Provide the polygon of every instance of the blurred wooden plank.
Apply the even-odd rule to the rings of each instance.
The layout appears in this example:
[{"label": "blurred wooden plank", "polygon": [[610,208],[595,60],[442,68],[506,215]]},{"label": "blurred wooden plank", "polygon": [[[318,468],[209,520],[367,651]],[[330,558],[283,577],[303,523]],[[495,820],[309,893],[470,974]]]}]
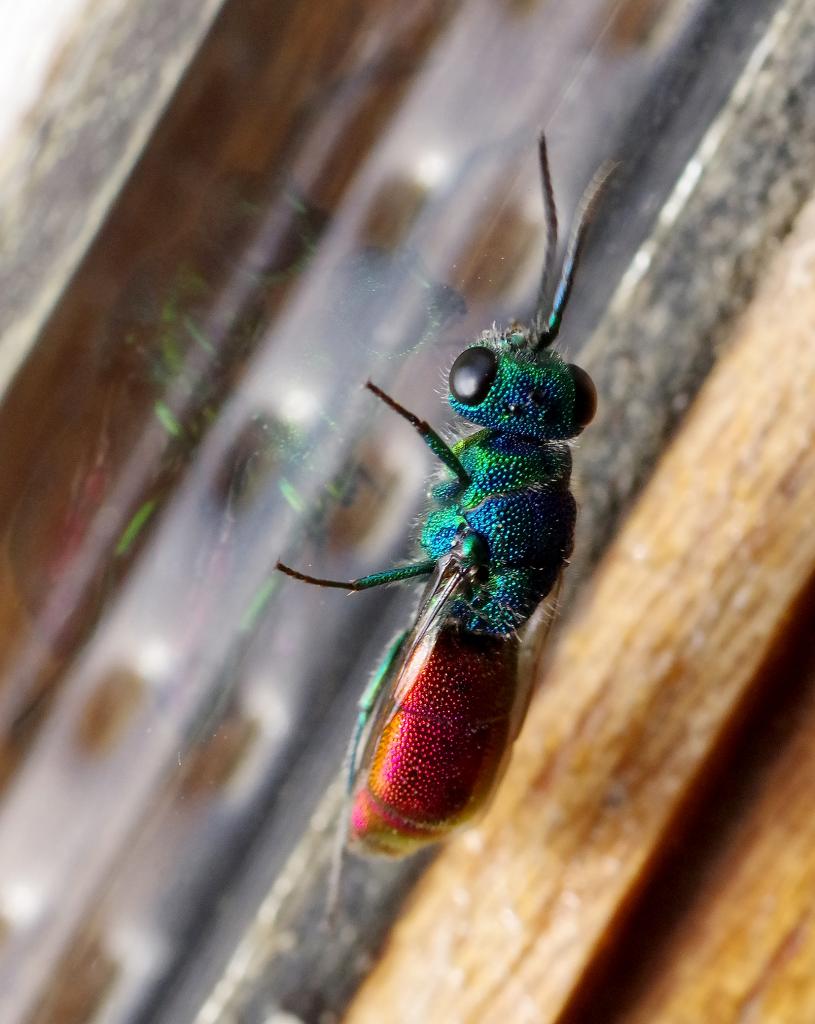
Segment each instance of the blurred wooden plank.
[{"label": "blurred wooden plank", "polygon": [[[38,48],[48,44],[53,49],[41,87],[18,124],[0,139],[0,190],[4,199],[0,215],[0,330],[4,339],[0,353],[0,393],[4,392],[29,350],[58,297],[73,274],[137,160],[222,5],[222,0],[107,0],[102,4],[82,4],[73,9],[53,12],[65,22],[56,38],[36,38],[35,59],[42,57]],[[24,65],[24,53],[4,54]]]},{"label": "blurred wooden plank", "polygon": [[[499,801],[480,830],[448,848],[422,881],[409,910],[347,1015],[352,1022],[380,1021],[385,1006],[392,1021],[556,1021],[568,1007],[601,949],[608,944],[693,794],[704,785],[708,765],[760,682],[763,667],[815,569],[815,343],[815,204],[810,203],[770,267],[733,340],[603,564],[588,601],[564,637],[522,735]],[[803,845],[794,857],[804,880],[811,856]],[[679,1019],[712,1019],[708,1013]]]},{"label": "blurred wooden plank", "polygon": [[[718,788],[705,797],[710,805],[698,824],[683,856],[648,894],[648,918],[631,923],[641,936],[648,935],[647,948],[635,939],[609,971],[587,1006],[569,1020],[600,1020],[616,1024],[681,1024],[702,1021],[742,1024],[784,1024],[815,1019],[815,817],[812,813],[812,795],[815,784],[815,654],[811,644],[813,604],[811,598],[801,616],[800,641],[767,680],[770,688],[782,691],[763,702]],[[659,932],[651,926],[665,916],[664,907],[672,911]],[[703,855],[695,857],[694,842]]]}]

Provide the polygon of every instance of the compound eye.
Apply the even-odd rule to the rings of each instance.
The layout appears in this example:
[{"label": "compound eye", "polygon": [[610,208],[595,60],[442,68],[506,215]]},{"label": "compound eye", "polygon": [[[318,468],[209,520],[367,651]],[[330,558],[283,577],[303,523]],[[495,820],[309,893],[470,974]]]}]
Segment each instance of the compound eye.
[{"label": "compound eye", "polygon": [[585,428],[594,418],[597,407],[597,394],[595,386],[591,378],[587,372],[575,364],[568,364],[568,368],[573,380],[575,391],[574,420],[576,425],[581,429]]},{"label": "compound eye", "polygon": [[492,350],[482,346],[476,346],[467,349],[457,357],[451,369],[449,377],[449,385],[452,396],[462,404],[472,406],[477,405],[485,399],[497,374],[498,364],[497,356]]}]

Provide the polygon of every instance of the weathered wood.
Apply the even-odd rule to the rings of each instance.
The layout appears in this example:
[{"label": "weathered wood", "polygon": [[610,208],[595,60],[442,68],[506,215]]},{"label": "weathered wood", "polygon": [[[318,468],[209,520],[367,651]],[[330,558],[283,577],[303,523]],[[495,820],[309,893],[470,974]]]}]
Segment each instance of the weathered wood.
[{"label": "weathered wood", "polygon": [[[694,795],[702,793],[709,764],[765,678],[763,671],[815,569],[815,265],[811,240],[815,233],[815,204],[809,205],[771,266],[726,352],[602,566],[593,590],[558,647],[543,689],[533,705],[497,805],[478,831],[447,848],[423,880],[408,911],[346,1017],[351,1022],[381,1021],[385,1006],[391,1021],[557,1021],[579,992],[581,981],[608,944]],[[730,879],[726,861],[720,871],[716,916],[701,944],[689,923],[682,948],[693,951],[688,963],[674,962],[666,994],[630,1017],[631,1021],[737,1020],[770,976],[775,1007],[797,1005],[794,1016],[754,1014],[752,1020],[809,1020],[814,1010],[812,985],[797,983],[808,949],[809,885],[815,858],[801,819],[806,800],[768,782],[744,829],[758,838]],[[756,829],[778,810],[789,825],[762,835]],[[791,778],[806,793],[807,768],[801,764]],[[746,934],[763,904],[766,925]],[[798,764],[800,742],[792,744],[784,760]],[[705,977],[696,996],[694,969]]]},{"label": "weathered wood", "polygon": [[133,167],[222,5],[218,0],[110,0],[103,4],[83,5],[74,22],[64,24],[64,44],[54,56],[43,90],[14,135],[0,145],[0,191],[4,196],[0,219],[0,329],[3,339],[0,355],[0,394],[4,391],[31,348],[52,307],[76,269]]},{"label": "weathered wood", "polygon": [[706,808],[654,887],[649,887],[639,911],[616,946],[619,950],[587,1001],[567,1018],[568,1022],[599,1021],[617,1024],[693,1024],[700,1021],[746,1024],[784,1024],[812,1019],[815,1014],[815,951],[812,922],[815,881],[815,826],[811,809],[815,764],[812,739],[815,726],[815,659],[811,644],[813,596],[812,589],[801,613],[797,641],[766,676],[769,690],[713,788],[704,787]]},{"label": "weathered wood", "polygon": [[[47,575],[36,568],[48,563],[48,541],[73,509],[66,497],[90,476],[87,466],[103,467],[110,487],[118,467],[131,455],[141,422],[158,429],[152,418],[159,332],[152,332],[149,317],[136,323],[139,346],[121,345],[126,323],[132,326],[153,281],[156,285],[153,308],[156,313],[178,282],[177,272],[187,266],[201,270],[212,287],[212,299],[221,294],[215,280],[222,273],[232,276],[255,215],[266,217],[271,194],[283,178],[298,183],[306,157],[317,167],[306,194],[340,219],[339,199],[361,175],[364,155],[384,151],[378,131],[391,114],[400,113],[419,81],[419,71],[433,65],[427,54],[438,55],[445,18],[472,10],[467,4],[420,5],[404,11],[397,5],[340,5],[330,9],[298,4],[228,3],[235,19],[257,20],[251,33],[224,32],[224,17],[171,105],[149,149],[141,153],[141,142],[151,129],[180,72],[215,5],[201,3],[187,24],[176,12],[189,10],[188,0],[163,5],[137,2],[113,7],[143,24],[142,37],[117,33],[115,46],[100,24],[104,60],[88,78],[67,76],[77,86],[78,106],[52,108],[44,147],[30,167],[21,160],[26,175],[18,203],[7,204],[16,219],[6,237],[17,260],[0,260],[0,289],[15,293],[5,305],[5,322],[15,318],[10,338],[16,346],[6,372],[44,327],[30,362],[7,395],[5,409],[7,465],[0,496],[12,524],[7,530],[0,611],[9,641],[4,651],[7,658],[21,639],[27,639],[42,595],[49,592]],[[198,996],[245,934],[225,977],[231,1020],[267,1020],[279,1004],[299,1013],[308,1021],[323,1019],[326,1007],[337,1012],[376,949],[405,885],[421,866],[416,860],[402,866],[398,879],[392,865],[357,864],[348,871],[344,896],[353,912],[340,934],[328,940],[314,925],[323,907],[325,854],[331,842],[329,821],[304,841],[291,860],[298,870],[282,872],[270,900],[265,897],[310,808],[310,794],[320,782],[290,783],[300,762],[286,760],[287,779],[268,814],[269,829],[255,842],[255,828],[266,812],[254,812],[237,848],[210,870],[193,858],[201,851],[214,862],[213,831],[187,857],[182,838],[196,835],[190,821],[207,801],[211,813],[219,814],[224,785],[248,742],[254,720],[237,712],[219,721],[217,735],[210,735],[209,723],[216,718],[205,691],[179,672],[177,677],[201,699],[202,714],[196,717],[190,754],[185,734],[169,755],[167,788],[155,787],[159,813],[141,814],[135,802],[133,826],[114,861],[112,854],[119,834],[111,825],[106,803],[89,800],[85,783],[99,782],[110,769],[103,764],[133,725],[141,691],[150,692],[143,679],[106,676],[92,690],[71,741],[79,756],[95,758],[94,776],[82,769],[77,777],[61,772],[50,788],[32,792],[31,771],[22,771],[22,757],[31,754],[30,768],[67,721],[65,702],[57,705],[78,681],[50,664],[27,693],[10,692],[15,711],[4,747],[0,774],[9,781],[16,772],[16,803],[47,809],[59,839],[54,849],[64,856],[69,846],[59,818],[73,823],[90,802],[104,828],[83,830],[94,841],[73,858],[69,887],[54,895],[54,915],[40,935],[11,921],[4,958],[16,986],[25,982],[31,1002],[39,985],[38,1013],[45,1019],[60,1013],[88,1017],[108,999],[116,1000],[131,982],[130,969],[143,967],[141,936],[150,934],[150,949],[164,959],[162,989],[142,1012],[143,1021],[185,1021]],[[590,524],[591,545],[582,546],[593,558],[614,527],[633,490],[645,479],[667,433],[702,377],[709,361],[709,336],[751,286],[763,249],[799,207],[802,178],[809,188],[812,161],[807,158],[808,134],[798,129],[815,105],[795,101],[795,87],[806,97],[806,83],[789,87],[780,66],[797,75],[801,67],[780,49],[761,87],[750,98],[751,114],[761,111],[760,121],[740,121],[740,149],[729,134],[720,148],[728,153],[714,181],[708,161],[704,161],[705,188],[697,189],[698,202],[682,209],[689,217],[661,224],[651,248],[653,272],[638,304],[618,306],[590,352],[604,394],[606,422],[581,451],[591,479],[584,492],[584,523]],[[557,89],[547,86],[542,69],[574,99],[576,82],[593,61],[573,59],[568,50],[557,46],[562,75],[541,44],[553,38],[544,4],[537,37],[532,31],[531,10],[524,13],[523,33],[537,59],[523,61],[513,47],[510,60],[502,59],[495,34],[488,33],[484,60],[471,47],[458,45],[470,59],[458,63],[487,85],[478,127],[469,128],[467,146],[494,147],[493,129],[519,146],[517,153],[502,146],[502,188],[517,171],[520,149],[529,148],[549,102],[559,104]],[[639,238],[644,208],[656,209],[664,192],[642,170],[633,154],[646,151],[666,187],[688,150],[676,144],[677,131],[665,129],[667,116],[648,88],[650,111],[663,111],[659,118],[641,108],[632,122],[638,148],[625,145],[625,165],[615,182],[620,210],[612,250],[597,247],[581,269],[579,302],[571,312],[565,344],[587,337],[593,303],[599,311],[633,247],[620,242],[619,219]],[[480,189],[469,189],[474,216],[456,200],[435,196],[446,216],[466,227],[455,245],[463,252],[458,264],[471,301],[493,301],[507,283],[506,269],[516,270],[532,237],[521,205],[491,199],[481,214]],[[683,57],[669,62],[682,72],[661,83],[662,94],[681,98],[690,149],[725,94],[734,65],[724,68],[719,55],[734,44],[696,26],[697,37],[716,58],[715,88],[708,76],[698,76],[687,37]],[[384,180],[383,188],[364,198],[371,210],[360,240],[394,246],[415,214],[419,191],[406,190],[414,180],[408,174]],[[156,704],[156,729],[146,729],[137,756],[130,760],[126,782],[148,778],[154,759],[148,736],[168,735],[174,708]],[[90,636],[105,603],[114,607],[113,591],[91,586],[69,639]],[[301,757],[303,775],[324,769],[333,748],[324,736],[343,732],[330,722],[325,729],[310,721],[314,735]],[[138,888],[139,859],[155,840],[167,862],[177,864],[180,878],[153,871],[154,887]],[[224,401],[224,385],[245,364],[235,351],[226,364],[231,369],[200,374],[208,382],[207,413]],[[164,498],[180,479],[189,448],[167,445],[159,493]],[[274,296],[264,295],[266,310],[276,309],[293,261],[274,259]],[[569,164],[568,149],[579,149],[577,120],[569,116],[568,138],[561,137],[556,160],[562,175]],[[121,925],[122,904],[136,904],[157,932]],[[419,114],[419,130],[406,138],[432,140],[425,114],[441,102],[438,92]],[[737,9],[743,25],[753,24],[746,7],[769,9],[776,0],[744,0]],[[499,80],[511,83],[511,103],[503,104],[486,70],[494,66]],[[417,380],[422,397],[434,397],[413,364],[402,377]],[[135,170],[126,191],[107,216],[123,176]],[[215,682],[232,677],[237,659],[226,658]],[[315,620],[325,647],[335,648],[324,620]],[[253,218],[231,220],[229,203],[242,197],[239,210]],[[123,784],[110,801],[116,811],[127,806]],[[256,785],[271,789],[255,752]],[[594,143],[614,149],[610,134],[590,132]],[[365,531],[356,505],[352,523],[340,532]],[[125,395],[111,387],[115,376],[125,372],[127,384]],[[602,89],[614,98],[615,109],[624,107],[622,89]],[[523,91],[538,90],[542,102],[520,102]],[[53,316],[47,315],[55,296],[71,281]],[[203,899],[193,886],[200,877],[207,877],[208,889]],[[156,460],[167,439],[154,428]],[[27,831],[7,820],[6,839]],[[392,213],[396,206],[401,212],[386,225],[377,209]],[[174,974],[167,965],[175,954],[185,960]],[[224,687],[226,696],[214,703],[220,716],[232,691]],[[114,518],[108,515],[102,525],[115,540]],[[527,69],[520,77],[505,75],[507,66]],[[304,227],[299,240],[310,247],[312,232]],[[349,100],[352,116],[343,121],[342,100]],[[707,105],[695,103],[691,82],[697,94],[704,91]],[[9,986],[5,986],[3,1007],[11,1014]],[[132,948],[121,941],[125,933],[140,940]],[[204,589],[222,600],[225,586]],[[670,344],[661,332],[665,322],[672,325]],[[597,223],[593,241],[603,239],[603,223]],[[364,631],[348,629],[347,638],[357,641]],[[15,970],[26,949],[27,971]],[[294,238],[280,248],[299,251]],[[322,210],[313,211],[320,226],[326,218]],[[41,742],[45,722],[54,731]],[[99,858],[99,838],[104,838],[106,853]],[[592,107],[591,114],[603,122],[603,111]],[[570,175],[577,190],[583,173]],[[192,307],[200,315],[209,298]],[[69,956],[56,958],[57,948],[67,948]],[[218,631],[227,630],[222,616],[217,616]],[[323,698],[331,688],[320,676]],[[616,337],[616,347],[607,347],[609,333]],[[89,894],[81,908],[76,893]],[[200,566],[199,559],[188,559],[184,566]],[[126,505],[114,508],[126,520]],[[439,248],[427,244],[427,252],[434,256]],[[159,912],[149,917],[154,898]],[[7,276],[10,263],[15,263],[14,277]],[[585,93],[595,97],[600,90],[588,88]],[[487,322],[475,316],[477,330]],[[77,261],[88,250],[75,276]],[[391,1017],[386,1006],[379,1019]],[[57,968],[48,979],[50,961]],[[52,850],[46,838],[39,847]],[[195,798],[198,806],[185,816]],[[25,210],[27,225],[17,216]],[[150,77],[160,67],[160,80]],[[275,535],[268,523],[263,532]],[[86,921],[85,907],[94,911]],[[31,979],[40,970],[43,980]],[[745,164],[752,172],[743,178]]]}]

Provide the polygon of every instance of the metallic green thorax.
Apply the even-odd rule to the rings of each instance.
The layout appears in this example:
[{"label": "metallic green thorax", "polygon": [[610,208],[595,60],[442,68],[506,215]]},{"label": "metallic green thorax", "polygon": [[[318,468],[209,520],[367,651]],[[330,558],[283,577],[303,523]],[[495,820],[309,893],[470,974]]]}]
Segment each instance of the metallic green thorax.
[{"label": "metallic green thorax", "polygon": [[529,327],[514,324],[504,332],[493,328],[457,357],[449,373],[449,404],[456,414],[480,429],[451,446],[428,424],[369,380],[365,387],[411,424],[444,467],[444,478],[430,490],[432,505],[419,538],[428,560],[347,581],[321,579],[278,562],[278,568],[290,576],[316,585],[360,590],[421,576],[435,576],[434,593],[451,565],[457,574],[457,587],[444,590],[445,618],[472,633],[507,637],[526,621],[554,584],[572,549],[576,509],[569,487],[571,460],[566,442],[587,427],[596,409],[596,391],[589,375],[578,366],[565,363],[551,348],[557,338],[592,214],[612,168],[608,163],[600,168],[583,197],[547,315],[545,311],[557,258],[557,217],[545,139],[540,136],[539,155],[547,248],[538,297],[538,315]]},{"label": "metallic green thorax", "polygon": [[569,489],[571,456],[563,440],[576,435],[583,428],[576,420],[576,388],[569,365],[549,349],[535,351],[528,332],[515,329],[509,333],[486,332],[473,348],[488,349],[497,357],[495,375],[486,395],[476,404],[459,401],[453,392],[455,365],[451,374],[450,407],[469,421],[484,428],[451,446],[470,480],[467,485],[447,475],[430,490],[433,506],[421,532],[421,543],[431,559],[439,559],[449,551],[457,534],[473,532],[487,541],[489,554],[484,581],[473,586],[470,596],[455,603],[451,613],[466,629],[498,635],[510,633],[522,624],[553,585],[572,548],[576,506]]}]

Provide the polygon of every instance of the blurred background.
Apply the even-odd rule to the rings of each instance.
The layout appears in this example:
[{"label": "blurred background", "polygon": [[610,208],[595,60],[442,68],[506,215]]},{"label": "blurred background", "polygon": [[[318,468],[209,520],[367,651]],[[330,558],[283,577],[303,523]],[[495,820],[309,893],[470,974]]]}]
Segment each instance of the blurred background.
[{"label": "blurred background", "polygon": [[[545,130],[563,229],[599,163],[620,162],[564,323],[562,349],[575,360],[609,303],[679,177],[759,44],[778,2],[694,0],[516,0],[397,4],[158,0],[30,0],[25,7],[3,0],[1,64],[0,437],[0,1019],[11,1024],[126,1024],[195,1020],[268,888],[298,849],[320,799],[336,776],[360,692],[386,641],[412,609],[410,588],[351,596],[297,585],[272,569],[278,558],[328,577],[351,578],[409,558],[432,461],[412,431],[360,388],[369,376],[436,427],[450,426],[441,397],[451,360],[483,327],[532,315],[545,244],[536,145]],[[367,961],[339,944],[331,993],[301,1004],[280,984],[280,1002],[309,1020],[331,1020]],[[396,907],[362,886],[372,906],[371,948]],[[623,500],[593,525],[597,551],[611,531]]]}]

